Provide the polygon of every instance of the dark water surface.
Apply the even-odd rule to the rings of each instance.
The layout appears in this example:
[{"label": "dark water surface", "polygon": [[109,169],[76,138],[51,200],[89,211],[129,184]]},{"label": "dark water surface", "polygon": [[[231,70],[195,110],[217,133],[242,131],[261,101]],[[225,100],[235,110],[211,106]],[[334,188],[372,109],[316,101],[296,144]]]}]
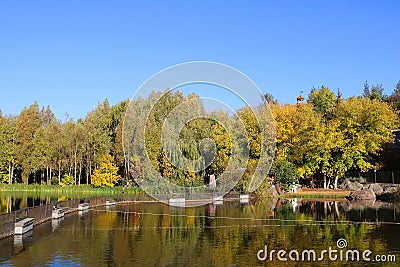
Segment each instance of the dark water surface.
[{"label": "dark water surface", "polygon": [[67,200],[71,199],[64,196],[57,197],[57,195],[45,196],[39,194],[33,195],[26,192],[13,193],[5,192],[0,192],[0,214],[2,214],[26,208],[39,206],[44,204]]},{"label": "dark water surface", "polygon": [[[242,204],[237,201],[225,202],[221,205],[211,204],[194,208],[179,208],[157,203],[140,203],[118,204],[109,210],[104,207],[90,210],[83,214],[73,213],[60,220],[49,221],[35,227],[33,231],[21,237],[13,237],[0,240],[0,266],[268,266],[400,266],[400,220],[399,205],[390,203],[379,202],[356,205],[343,201],[329,201],[325,202],[273,199]],[[345,257],[347,250],[360,250],[360,261],[346,261]],[[337,259],[332,261],[327,253],[319,262],[322,250],[336,250]],[[276,251],[269,259],[271,250],[285,250],[287,262],[278,259]],[[305,258],[302,262],[302,252],[306,250],[314,250],[316,254],[316,261],[304,254]],[[299,261],[294,261],[289,258],[290,250],[296,250],[299,254]],[[388,260],[394,254],[396,262],[377,262],[377,255],[382,259]],[[361,253],[370,249],[369,261],[363,261]],[[257,254],[263,259],[265,246],[267,246],[268,256],[264,261],[258,259]],[[295,252],[290,255],[297,260]],[[336,243],[340,239],[344,239],[341,244]],[[340,259],[340,253],[345,256]]]}]

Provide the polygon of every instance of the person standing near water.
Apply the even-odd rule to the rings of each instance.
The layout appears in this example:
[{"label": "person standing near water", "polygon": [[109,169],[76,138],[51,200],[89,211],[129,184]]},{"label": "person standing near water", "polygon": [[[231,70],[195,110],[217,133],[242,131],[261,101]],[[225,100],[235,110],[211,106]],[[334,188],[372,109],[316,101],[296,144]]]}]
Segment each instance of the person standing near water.
[{"label": "person standing near water", "polygon": [[214,189],[213,190],[214,195],[215,194],[216,186],[216,181],[214,173],[213,175],[212,173],[209,177],[209,182],[210,188]]}]

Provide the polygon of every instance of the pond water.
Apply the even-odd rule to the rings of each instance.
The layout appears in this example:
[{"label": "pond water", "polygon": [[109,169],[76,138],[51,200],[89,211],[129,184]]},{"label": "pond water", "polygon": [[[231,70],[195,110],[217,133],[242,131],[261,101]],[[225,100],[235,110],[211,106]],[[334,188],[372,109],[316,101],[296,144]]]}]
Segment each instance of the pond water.
[{"label": "pond water", "polygon": [[39,206],[44,204],[67,200],[68,198],[64,196],[50,195],[46,196],[38,194],[36,195],[29,194],[25,192],[13,193],[13,194],[2,192],[0,192],[0,214],[2,214],[30,207],[34,207]]},{"label": "pond water", "polygon": [[[369,203],[367,208],[362,204],[356,205],[343,201],[303,201],[299,199],[271,199],[241,204],[238,200],[191,208],[180,208],[158,203],[133,203],[119,204],[111,208],[96,208],[82,214],[72,213],[60,220],[54,220],[35,226],[34,230],[22,237],[13,237],[0,240],[0,265],[5,266],[267,266],[342,266],[347,264],[353,266],[382,266],[378,259],[393,260],[392,255],[397,262],[385,262],[383,266],[399,266],[400,257],[400,205],[382,202]],[[352,259],[353,250],[359,251],[360,261],[346,262],[346,253],[350,250],[348,260]],[[366,256],[367,262],[362,258],[363,251],[372,252]],[[278,250],[286,251],[286,255],[282,253],[278,259]],[[317,254],[314,262],[311,250]],[[327,251],[324,255],[323,250],[331,251],[331,256]],[[265,248],[268,255],[265,259]]]}]

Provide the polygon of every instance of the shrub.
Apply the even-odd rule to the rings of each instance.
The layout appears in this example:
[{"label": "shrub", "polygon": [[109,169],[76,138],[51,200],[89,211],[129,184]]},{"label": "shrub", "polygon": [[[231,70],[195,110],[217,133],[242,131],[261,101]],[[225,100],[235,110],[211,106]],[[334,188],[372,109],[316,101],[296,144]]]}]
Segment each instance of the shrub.
[{"label": "shrub", "polygon": [[8,183],[8,174],[0,173],[0,183]]},{"label": "shrub", "polygon": [[73,176],[71,175],[65,174],[62,178],[60,184],[61,186],[72,185],[73,185],[75,181]]},{"label": "shrub", "polygon": [[284,190],[288,191],[293,183],[297,183],[298,181],[296,177],[296,165],[288,161],[284,160],[279,160],[276,164],[274,171],[274,175],[276,179],[274,184],[278,184],[280,183],[284,189]]},{"label": "shrub", "polygon": [[58,178],[59,177],[52,177],[51,180],[51,185],[59,185]]}]

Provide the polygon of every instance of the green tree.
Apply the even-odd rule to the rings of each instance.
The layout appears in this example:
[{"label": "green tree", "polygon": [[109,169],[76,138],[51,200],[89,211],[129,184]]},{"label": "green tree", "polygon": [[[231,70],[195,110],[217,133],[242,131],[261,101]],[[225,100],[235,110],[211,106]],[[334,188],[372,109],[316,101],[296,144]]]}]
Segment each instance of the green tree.
[{"label": "green tree", "polygon": [[[36,173],[37,172],[41,181],[40,180],[39,184],[43,179],[44,174],[43,169],[49,168],[50,162],[52,157],[51,152],[50,143],[48,139],[49,135],[48,134],[48,128],[42,127],[35,132],[33,142],[32,160],[31,163],[32,172]],[[38,182],[38,181],[35,176],[35,182]],[[48,184],[50,179],[47,180]]]},{"label": "green tree", "polygon": [[335,143],[333,143],[330,149],[329,158],[324,162],[325,166],[324,171],[327,175],[334,177],[334,185],[337,189],[337,182],[339,178],[343,176],[346,171],[354,168],[363,171],[377,167],[373,161],[372,156],[378,155],[382,150],[384,144],[393,142],[394,138],[391,131],[397,127],[398,123],[396,115],[387,103],[381,102],[375,99],[371,100],[364,98],[355,98],[353,97],[338,106],[335,127],[332,127],[330,134],[334,136]]},{"label": "green tree", "polygon": [[382,84],[376,84],[378,85],[373,85],[371,88],[371,100],[375,99],[379,101],[380,101],[384,100],[385,96],[383,95],[384,87],[383,89]]},{"label": "green tree", "polygon": [[325,119],[331,119],[333,116],[333,110],[336,105],[337,101],[334,92],[332,92],[329,88],[322,86],[321,89],[317,90],[312,90],[308,97],[308,103],[311,103],[313,106],[315,111],[323,115]]},{"label": "green tree", "polygon": [[266,93],[265,92],[264,97],[266,101],[269,105],[274,105],[278,104],[278,102],[270,93]]},{"label": "green tree", "polygon": [[277,184],[281,184],[283,188],[287,191],[289,191],[291,185],[292,185],[298,181],[296,177],[296,165],[288,161],[284,160],[279,160],[276,164],[274,170],[273,169],[273,174],[275,177],[275,183]]},{"label": "green tree", "polygon": [[246,191],[250,184],[251,179],[256,171],[257,164],[260,158],[262,146],[262,139],[260,126],[256,116],[251,108],[246,106],[237,111],[238,116],[240,120],[245,128],[247,136],[232,136],[232,138],[238,138],[238,140],[242,149],[241,152],[248,152],[248,160],[246,170],[242,178],[239,182],[235,187],[236,190],[241,191]]},{"label": "green tree", "polygon": [[[212,162],[208,171],[209,174],[214,174],[218,177],[222,173],[224,172],[229,162],[232,148],[231,147],[231,143],[230,138],[233,138],[228,133],[226,129],[218,122],[214,121],[211,127],[211,137],[215,144],[215,156]],[[223,116],[221,113],[219,116]],[[229,120],[224,120],[227,121]],[[211,160],[206,160],[209,161]]]},{"label": "green tree", "polygon": [[335,109],[335,116],[328,120],[323,119],[322,115],[314,109],[313,105],[306,104],[279,106],[273,108],[276,122],[277,134],[277,160],[287,160],[297,165],[297,173],[301,178],[319,172],[325,176],[324,185],[327,186],[332,178],[336,188],[338,179],[347,171],[354,168],[364,171],[373,168],[376,164],[372,156],[379,154],[384,144],[392,142],[393,138],[391,131],[396,128],[396,115],[386,103],[364,98],[352,98],[340,102]]},{"label": "green tree", "polygon": [[70,120],[65,122],[63,126],[64,137],[65,151],[68,156],[68,167],[69,173],[73,176],[75,184],[80,184],[81,180],[83,165],[83,161],[85,149],[85,141],[87,138],[87,134],[85,131],[84,123],[80,120],[76,122]]},{"label": "green tree", "polygon": [[368,100],[371,96],[370,87],[367,80],[366,80],[364,84],[363,93],[363,97],[368,98]]},{"label": "green tree", "polygon": [[115,166],[114,161],[112,156],[108,154],[105,154],[101,159],[99,168],[95,170],[91,178],[92,185],[96,187],[100,187],[104,186],[113,187],[120,180],[120,176],[118,174],[118,167]]},{"label": "green tree", "polygon": [[97,168],[100,162],[100,159],[106,154],[110,154],[112,145],[111,140],[111,111],[107,98],[103,103],[99,103],[95,110],[90,112],[85,119],[84,124],[86,136],[85,149],[86,171],[86,181],[88,182],[93,170]]},{"label": "green tree", "polygon": [[20,165],[22,170],[22,179],[23,183],[28,184],[28,179],[31,173],[35,172],[35,157],[33,153],[34,149],[34,136],[37,130],[41,127],[42,123],[42,117],[37,102],[35,102],[27,108],[25,107],[19,115],[16,120],[15,147],[16,145],[16,158]]},{"label": "green tree", "polygon": [[116,163],[119,168],[119,173],[122,175],[127,176],[127,171],[122,142],[122,135],[123,123],[125,116],[126,110],[129,104],[130,100],[128,99],[123,101],[122,101],[117,104],[111,108],[111,140],[112,144],[111,153],[114,157]]},{"label": "green tree", "polygon": [[372,85],[370,89],[370,87],[367,81],[364,84],[363,97],[364,97],[371,100],[375,99],[379,101],[381,101],[385,98],[383,94],[384,89],[381,84]]},{"label": "green tree", "polygon": [[12,117],[5,117],[4,118],[0,110],[0,172],[7,169],[8,174],[7,181],[10,185],[12,182],[15,164],[15,145],[14,141],[15,133],[15,119]]},{"label": "green tree", "polygon": [[[394,110],[400,111],[400,82],[399,80],[395,87],[394,91],[386,100]],[[399,115],[400,117],[400,113],[398,113]]]},{"label": "green tree", "polygon": [[396,85],[394,92],[394,95],[400,96],[400,80],[399,80]]}]

